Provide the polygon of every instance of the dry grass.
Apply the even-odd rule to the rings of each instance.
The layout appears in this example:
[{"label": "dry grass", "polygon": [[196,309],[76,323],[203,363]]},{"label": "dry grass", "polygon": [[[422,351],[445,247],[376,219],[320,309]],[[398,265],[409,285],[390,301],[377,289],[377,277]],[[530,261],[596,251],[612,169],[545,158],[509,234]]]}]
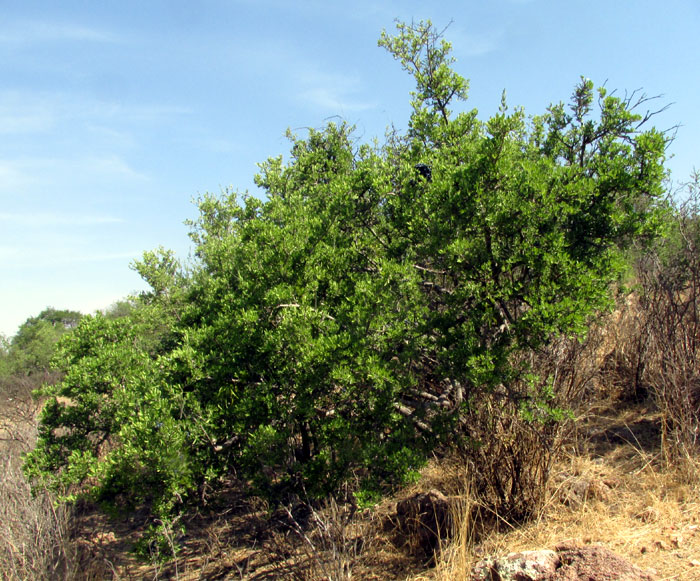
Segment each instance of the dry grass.
[{"label": "dry grass", "polygon": [[9,394],[5,392],[0,408],[0,451],[2,455],[0,489],[0,577],[9,581],[32,579],[41,580],[76,579],[74,548],[69,538],[69,526],[70,512],[64,507],[55,506],[52,496],[43,490],[33,493],[21,470],[22,454],[29,450],[36,438],[35,406],[26,390],[16,390]]},{"label": "dry grass", "polygon": [[41,492],[34,496],[21,472],[19,459],[15,456],[10,456],[4,459],[0,468],[3,474],[0,484],[0,521],[3,525],[0,529],[0,578],[8,580],[53,579],[71,578],[70,565],[72,558],[68,533],[68,512],[64,509],[55,507],[50,496]]},{"label": "dry grass", "polygon": [[[178,560],[164,565],[141,565],[129,551],[142,527],[137,514],[115,522],[87,507],[72,516],[78,539],[68,539],[67,513],[56,511],[46,495],[32,498],[14,460],[6,460],[1,522],[22,522],[22,527],[5,526],[0,537],[2,548],[0,579],[175,579],[186,581],[217,578],[235,580],[294,579],[298,581],[365,579],[369,580],[398,579],[416,581],[468,580],[471,568],[480,558],[522,550],[553,548],[563,543],[602,544],[641,567],[655,569],[660,579],[700,580],[700,541],[700,478],[688,479],[688,472],[667,467],[661,450],[660,412],[637,405],[624,408],[599,406],[580,422],[564,456],[555,464],[545,504],[532,522],[512,528],[496,515],[490,514],[470,492],[470,479],[464,464],[457,459],[434,460],[423,471],[420,481],[369,511],[353,511],[333,502],[302,517],[250,499],[233,486],[213,498],[208,512],[190,517]],[[443,539],[434,567],[410,553],[411,541],[397,535],[393,521],[396,500],[435,488],[455,499],[452,539]]]},{"label": "dry grass", "polygon": [[[588,425],[592,437],[583,449],[569,455],[557,465],[548,500],[536,519],[527,524],[501,531],[493,530],[479,539],[474,539],[473,507],[464,499],[465,511],[458,517],[454,541],[447,545],[435,570],[417,577],[413,581],[432,579],[441,581],[468,580],[470,570],[477,561],[487,555],[501,555],[517,551],[555,547],[567,543],[584,544],[602,544],[640,567],[655,569],[660,579],[700,580],[700,479],[690,482],[685,471],[666,467],[659,450],[658,418],[639,408],[609,416],[595,418]],[[656,435],[650,428],[649,421],[657,426]]]},{"label": "dry grass", "polygon": [[[629,410],[598,412],[580,426],[578,442],[555,467],[547,501],[535,520],[519,527],[491,527],[496,520],[470,495],[466,469],[455,460],[431,462],[416,485],[401,492],[400,497],[435,488],[461,500],[456,503],[453,538],[444,540],[435,567],[430,567],[408,553],[408,544],[395,536],[391,521],[396,499],[389,499],[371,511],[359,511],[352,516],[337,504],[318,509],[304,523],[298,518],[279,521],[284,512],[272,513],[262,505],[248,504],[233,490],[210,513],[190,521],[178,562],[160,566],[139,564],[127,551],[139,534],[135,521],[114,522],[88,511],[77,517],[82,529],[77,543],[67,540],[64,518],[43,495],[26,504],[30,497],[15,464],[7,464],[3,487],[13,482],[20,496],[3,492],[3,510],[14,510],[14,516],[1,515],[2,522],[22,521],[23,529],[13,528],[14,540],[8,538],[9,526],[3,530],[2,579],[179,579],[185,581],[214,578],[247,580],[288,579],[316,581],[348,579],[467,580],[472,566],[483,556],[540,548],[552,548],[563,543],[601,543],[642,568],[654,568],[661,579],[700,580],[700,568],[692,564],[700,558],[700,485],[687,479],[687,474],[667,468],[660,452],[658,414],[637,406]],[[67,570],[68,563],[80,563],[80,574]],[[9,498],[24,499],[18,504],[10,504]]]}]

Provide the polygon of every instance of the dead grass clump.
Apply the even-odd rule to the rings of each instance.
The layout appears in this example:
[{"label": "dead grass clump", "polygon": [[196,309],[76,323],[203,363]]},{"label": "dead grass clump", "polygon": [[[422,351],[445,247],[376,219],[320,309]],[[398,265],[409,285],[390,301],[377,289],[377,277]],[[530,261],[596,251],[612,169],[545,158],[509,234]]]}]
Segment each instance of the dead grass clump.
[{"label": "dead grass clump", "polygon": [[9,456],[2,463],[3,478],[0,482],[0,520],[3,524],[0,530],[0,578],[8,580],[44,579],[48,580],[71,579],[73,554],[68,536],[69,524],[69,512],[64,508],[54,506],[52,497],[46,491],[33,494],[21,471],[18,458]]},{"label": "dead grass clump", "polygon": [[642,345],[639,350],[644,360],[643,371],[662,416],[662,447],[667,463],[676,467],[685,466],[686,477],[693,479],[695,466],[700,453],[700,174],[696,173],[686,187],[682,202],[675,204],[667,236],[639,258],[635,264],[641,289],[639,302],[642,324],[639,334]]},{"label": "dead grass clump", "polygon": [[[624,411],[619,418],[604,418],[610,425],[610,437],[606,446],[601,448],[596,441],[578,453],[562,458],[555,464],[546,502],[534,519],[519,526],[484,529],[475,537],[473,501],[465,497],[464,506],[469,508],[458,516],[453,542],[446,546],[434,571],[426,573],[415,579],[467,580],[474,564],[485,556],[545,548],[554,549],[562,544],[577,545],[602,544],[641,568],[654,568],[660,578],[687,581],[696,580],[700,574],[698,559],[700,550],[700,480],[689,481],[684,470],[667,466],[651,436],[645,439],[642,428],[647,425],[645,417],[632,418]],[[626,425],[630,429],[625,434],[620,427]],[[601,423],[594,422],[596,430]]]},{"label": "dead grass clump", "polygon": [[606,356],[601,371],[601,385],[605,386],[600,395],[611,401],[641,403],[652,402],[659,412],[660,426],[659,442],[666,463],[675,470],[683,468],[689,481],[695,478],[695,468],[700,452],[700,255],[695,259],[690,278],[677,272],[659,256],[652,253],[639,260],[637,267],[641,290],[620,302],[613,320],[608,326],[614,340],[614,346]]},{"label": "dead grass clump", "polygon": [[365,535],[362,521],[355,518],[356,512],[355,507],[346,504],[342,505],[332,498],[318,508],[309,505],[304,524],[295,516],[289,508],[285,509],[288,520],[289,531],[298,539],[296,556],[302,565],[300,579],[313,580],[346,581],[352,579],[353,569],[363,548]]},{"label": "dead grass clump", "polygon": [[471,494],[470,486],[466,483],[463,492],[460,496],[456,497],[451,504],[452,514],[451,522],[452,526],[451,536],[441,542],[435,565],[433,578],[439,581],[466,581],[471,577],[470,573],[474,565],[478,560],[478,539],[486,533],[485,522],[491,519],[484,519],[484,508],[480,503],[478,498]]},{"label": "dead grass clump", "polygon": [[51,495],[45,491],[33,491],[21,471],[22,453],[27,451],[36,437],[33,413],[24,407],[25,400],[10,399],[3,402],[2,413],[3,424],[0,428],[0,448],[3,458],[0,470],[3,475],[0,483],[0,578],[8,580],[23,580],[30,579],[43,580],[74,579],[75,551],[69,537],[70,510],[63,506],[56,506]]},{"label": "dead grass clump", "polygon": [[684,262],[684,267],[689,269],[691,275],[684,280],[666,271],[670,268],[650,258],[642,277],[644,290],[642,305],[647,317],[647,336],[645,373],[653,395],[662,416],[662,444],[666,460],[670,465],[685,466],[687,472],[692,475],[695,460],[700,454],[700,259],[697,255],[697,249],[687,251],[695,257]]},{"label": "dead grass clump", "polygon": [[646,371],[650,332],[648,314],[640,305],[640,295],[636,293],[618,297],[616,310],[602,321],[603,331],[607,337],[608,347],[600,364],[600,372],[601,376],[599,398],[636,403],[644,401],[648,397],[650,388]]}]

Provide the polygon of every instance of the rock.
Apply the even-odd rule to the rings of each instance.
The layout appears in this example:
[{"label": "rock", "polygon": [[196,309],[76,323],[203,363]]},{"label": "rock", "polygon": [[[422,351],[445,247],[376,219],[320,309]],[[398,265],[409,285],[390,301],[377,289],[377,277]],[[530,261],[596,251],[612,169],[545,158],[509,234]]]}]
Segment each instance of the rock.
[{"label": "rock", "polygon": [[643,570],[604,547],[600,546],[588,546],[584,547],[562,547],[558,554],[562,565],[550,579],[554,581],[587,581],[591,580],[602,581],[654,581],[656,578],[654,574]]},{"label": "rock", "polygon": [[604,547],[594,546],[577,547],[573,546],[560,546],[556,551],[546,550],[526,551],[510,554],[504,557],[483,559],[472,570],[472,581],[646,581],[654,581],[655,575],[639,568]]},{"label": "rock", "polygon": [[540,581],[553,578],[552,577],[561,563],[557,552],[550,550],[534,550],[512,553],[500,558],[488,558],[477,563],[472,572],[472,581]]},{"label": "rock", "polygon": [[421,553],[428,558],[432,557],[439,545],[440,541],[448,538],[450,534],[450,500],[442,493],[433,489],[426,493],[419,493],[398,502],[396,509],[396,517],[399,530],[407,536],[416,553]]},{"label": "rock", "polygon": [[563,503],[567,505],[575,508],[593,499],[597,500],[606,501],[610,499],[612,489],[606,482],[598,478],[586,477],[575,477],[564,483],[560,492],[560,497]]}]

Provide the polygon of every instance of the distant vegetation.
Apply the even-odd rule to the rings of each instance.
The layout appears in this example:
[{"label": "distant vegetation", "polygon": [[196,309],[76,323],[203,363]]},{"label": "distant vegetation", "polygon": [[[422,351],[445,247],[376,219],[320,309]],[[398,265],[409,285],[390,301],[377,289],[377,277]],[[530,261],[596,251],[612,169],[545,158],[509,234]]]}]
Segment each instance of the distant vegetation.
[{"label": "distant vegetation", "polygon": [[45,370],[52,353],[55,378],[41,389],[43,408],[36,447],[26,458],[25,473],[67,499],[89,497],[112,511],[147,505],[154,515],[152,534],[163,540],[179,515],[226,479],[237,478],[253,493],[277,501],[322,498],[343,491],[361,505],[414,478],[428,457],[456,453],[474,473],[476,493],[503,518],[513,522],[529,518],[541,504],[551,466],[574,407],[591,394],[574,367],[592,322],[613,307],[623,279],[634,281],[648,318],[635,361],[640,390],[655,396],[665,413],[670,455],[696,454],[698,414],[691,387],[697,376],[698,194],[698,181],[689,184],[686,206],[668,200],[664,161],[668,136],[649,126],[648,100],[638,95],[618,96],[582,77],[569,100],[531,118],[502,100],[499,112],[485,122],[465,106],[469,83],[454,71],[449,45],[430,23],[398,24],[395,36],[383,34],[379,42],[415,80],[407,132],[390,131],[381,145],[360,144],[347,124],[333,123],[300,136],[289,133],[290,158],[268,158],[256,179],[267,199],[229,192],[199,199],[199,218],[190,224],[196,259],[186,266],[165,248],[149,252],[134,266],[152,290],[103,314],[86,316],[50,309],[27,321],[3,350],[0,362],[3,378]]},{"label": "distant vegetation", "polygon": [[67,331],[76,327],[82,315],[78,312],[48,308],[35,317],[31,317],[22,324],[14,337],[9,340],[4,340],[0,354],[0,373],[5,376],[14,374],[28,376],[44,372],[48,370],[55,343]]}]

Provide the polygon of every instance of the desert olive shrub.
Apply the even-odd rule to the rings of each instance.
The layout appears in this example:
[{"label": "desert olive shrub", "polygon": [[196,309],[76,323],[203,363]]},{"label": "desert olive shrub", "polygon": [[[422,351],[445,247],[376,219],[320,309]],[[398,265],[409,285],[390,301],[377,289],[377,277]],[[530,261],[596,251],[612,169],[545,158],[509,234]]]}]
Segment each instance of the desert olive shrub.
[{"label": "desert olive shrub", "polygon": [[248,198],[240,207],[234,196],[219,200],[208,198],[201,202],[202,215],[192,233],[208,280],[189,312],[196,322],[188,340],[199,357],[197,368],[187,373],[200,376],[198,391],[225,407],[218,412],[216,439],[227,441],[222,452],[262,488],[271,486],[278,491],[304,486],[309,494],[331,491],[349,476],[351,468],[362,467],[390,475],[418,465],[422,443],[432,435],[417,433],[414,423],[396,410],[397,397],[417,384],[409,366],[401,364],[421,345],[421,326],[426,310],[414,268],[386,258],[379,240],[360,226],[365,217],[357,211],[357,191],[382,178],[375,175],[383,160],[367,147],[354,151],[348,126],[329,125],[323,132],[311,131],[306,139],[292,138],[292,161],[284,167],[278,158],[264,163],[258,182],[268,193],[265,205]]},{"label": "desert olive shrub", "polygon": [[[396,36],[382,35],[380,43],[416,80],[407,133],[391,132],[383,145],[359,144],[348,125],[336,122],[300,136],[289,133],[291,149],[288,162],[277,156],[262,163],[256,180],[266,199],[228,192],[199,199],[199,218],[190,224],[195,260],[183,268],[168,251],[150,252],[135,266],[152,287],[129,317],[112,320],[100,316],[86,318],[72,336],[64,340],[56,364],[66,370],[66,380],[48,391],[38,446],[27,460],[29,474],[70,490],[72,486],[113,504],[149,500],[162,520],[218,477],[234,475],[278,500],[292,494],[323,495],[354,481],[369,491],[410,478],[429,453],[458,445],[477,471],[511,479],[495,483],[508,517],[524,518],[533,507],[507,504],[526,486],[519,478],[546,480],[546,457],[563,416],[556,385],[545,365],[534,370],[529,355],[547,347],[554,339],[584,333],[592,313],[610,305],[610,288],[621,268],[620,250],[634,237],[653,234],[657,226],[655,202],[663,194],[665,135],[642,127],[647,117],[635,113],[635,101],[614,96],[582,79],[567,106],[559,104],[533,119],[503,103],[499,112],[485,122],[465,107],[468,83],[452,69],[450,46],[430,23],[398,24]],[[481,454],[489,437],[511,442],[527,430],[543,469],[519,470],[505,446],[496,457]],[[514,460],[525,461],[531,451],[523,447]],[[512,463],[513,469],[499,471],[497,462]]]}]

